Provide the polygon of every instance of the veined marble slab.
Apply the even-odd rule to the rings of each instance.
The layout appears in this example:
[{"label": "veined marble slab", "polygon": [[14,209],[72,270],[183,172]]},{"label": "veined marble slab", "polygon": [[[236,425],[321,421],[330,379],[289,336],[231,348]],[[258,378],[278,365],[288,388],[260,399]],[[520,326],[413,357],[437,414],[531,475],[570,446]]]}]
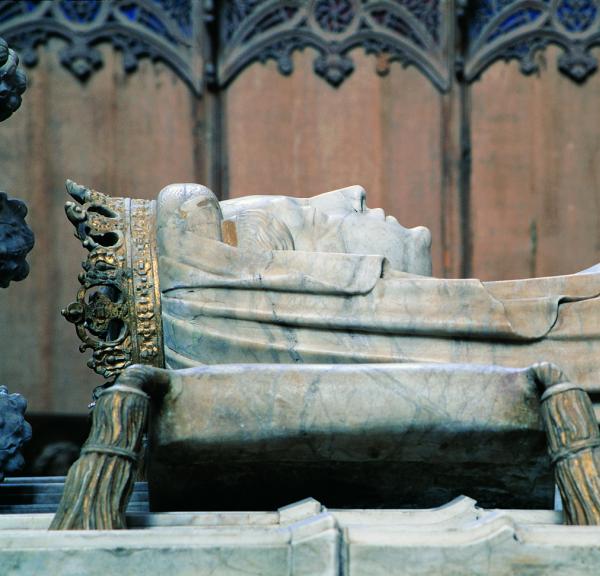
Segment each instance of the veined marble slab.
[{"label": "veined marble slab", "polygon": [[252,506],[275,507],[290,497],[301,497],[308,492],[336,507],[396,507],[439,504],[467,491],[487,506],[551,507],[553,483],[538,411],[539,397],[529,369],[507,369],[487,366],[430,364],[284,365],[247,365],[218,365],[170,372],[171,391],[154,411],[151,426],[151,450],[149,480],[151,509],[160,510],[219,509],[247,509]]},{"label": "veined marble slab", "polygon": [[211,364],[248,363],[348,363],[441,362],[522,367],[542,360],[556,363],[576,383],[592,393],[600,391],[600,274],[597,266],[575,275],[494,282],[431,277],[430,233],[424,228],[405,229],[392,217],[367,207],[366,191],[358,185],[303,199],[280,196],[252,196],[220,202],[210,190],[197,184],[174,184],[163,189],[158,198],[156,240],[166,367],[176,369]]},{"label": "veined marble slab", "polygon": [[514,574],[570,576],[596,574],[600,571],[600,527],[574,527],[562,525],[562,514],[549,510],[488,510],[479,508],[473,499],[461,497],[439,508],[426,510],[329,510],[313,499],[308,499],[272,512],[214,512],[130,514],[127,520],[132,529],[121,531],[47,532],[52,515],[0,515],[0,564],[3,576],[20,576],[45,573],[66,576],[120,574],[142,574],[149,576],[169,574],[203,576],[269,575],[352,576],[429,575],[433,574],[510,576]]}]

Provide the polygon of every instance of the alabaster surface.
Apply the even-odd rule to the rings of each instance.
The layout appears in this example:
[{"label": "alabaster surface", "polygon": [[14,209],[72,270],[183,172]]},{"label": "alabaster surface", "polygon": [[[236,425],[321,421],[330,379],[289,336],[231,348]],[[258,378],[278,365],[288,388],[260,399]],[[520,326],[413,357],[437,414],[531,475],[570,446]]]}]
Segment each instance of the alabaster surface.
[{"label": "alabaster surface", "polygon": [[209,189],[192,183],[166,187],[158,197],[157,238],[166,366],[175,369],[211,364],[246,363],[348,363],[445,362],[523,367],[544,359],[559,364],[572,380],[592,392],[600,390],[599,362],[600,352],[600,273],[594,268],[577,275],[498,282],[482,282],[476,279],[449,280],[431,277],[430,234],[425,228],[405,229],[395,219],[366,207],[365,190],[355,186],[306,199],[258,196],[218,202]]},{"label": "alabaster surface", "polygon": [[151,509],[172,510],[256,509],[277,507],[287,500],[311,495],[339,507],[395,507],[439,504],[466,492],[487,506],[551,507],[554,489],[539,412],[539,397],[532,371],[478,366],[435,364],[322,365],[248,364],[208,366],[170,372],[170,392],[155,406],[151,426],[151,454],[149,474]]},{"label": "alabaster surface", "polygon": [[46,531],[52,516],[48,514],[0,516],[0,562],[5,576],[25,576],[50,573],[66,576],[121,574],[219,576],[387,576],[395,574],[426,576],[441,574],[452,576],[510,576],[514,575],[577,576],[597,574],[600,561],[600,527],[563,526],[560,513],[547,510],[488,510],[477,506],[473,499],[462,497],[435,509],[405,510],[330,510],[311,498],[270,512],[239,512],[142,514],[128,515],[129,531]]}]

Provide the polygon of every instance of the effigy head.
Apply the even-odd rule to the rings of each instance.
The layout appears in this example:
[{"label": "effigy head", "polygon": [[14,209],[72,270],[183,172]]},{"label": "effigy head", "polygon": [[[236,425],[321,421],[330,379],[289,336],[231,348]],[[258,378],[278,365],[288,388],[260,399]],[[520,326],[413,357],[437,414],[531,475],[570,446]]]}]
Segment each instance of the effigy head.
[{"label": "effigy head", "polygon": [[[380,255],[385,257],[393,268],[400,271],[423,275],[431,275],[431,234],[426,227],[405,228],[392,216],[388,215],[381,209],[369,209],[366,202],[366,191],[360,186],[352,186],[308,198],[297,198],[282,196],[249,196],[222,202],[220,206],[225,221],[235,221],[238,246],[242,249],[283,249],[313,252]],[[269,237],[275,240],[269,244],[261,240]]]},{"label": "effigy head", "polygon": [[25,203],[16,199],[9,199],[5,192],[0,192],[0,287],[4,288],[8,286],[10,282],[23,280],[29,272],[29,267],[26,261],[27,254],[34,247],[34,237],[32,232],[25,222],[27,211]]},{"label": "effigy head", "polygon": [[424,275],[431,275],[431,233],[426,227],[404,228],[394,216],[386,215],[383,209],[379,208],[372,209],[367,207],[366,191],[360,186],[352,186],[326,193],[309,199],[309,204],[327,216],[328,224],[338,230],[332,234],[339,239],[344,252],[354,254],[373,254],[385,256],[393,268],[401,271]]},{"label": "effigy head", "polygon": [[[360,255],[359,259],[349,258],[344,261],[346,276],[340,277],[336,291],[360,290],[353,284],[356,274],[352,270],[364,260],[362,256],[373,256],[370,271],[358,276],[367,284],[374,275],[378,278],[386,261],[394,269],[412,274],[431,275],[430,232],[424,227],[406,229],[380,209],[368,209],[364,188],[353,186],[309,198],[278,196],[252,196],[220,202],[208,188],[197,184],[173,184],[162,190],[156,201],[112,197],[69,181],[66,188],[74,200],[66,204],[67,216],[76,229],[76,235],[89,253],[78,280],[81,286],[76,299],[62,311],[66,319],[74,324],[81,342],[80,351],[93,350],[88,365],[106,378],[113,378],[134,362],[164,367],[164,348],[161,319],[161,277],[158,262],[164,260],[163,275],[166,279],[172,268],[164,254],[169,254],[181,263],[199,264],[215,285],[256,280],[262,282],[261,273],[277,253],[279,285],[286,276],[286,290],[307,290],[301,279],[310,276],[314,267],[332,270],[332,260],[339,261],[339,255]],[[297,257],[306,257],[312,270],[300,270]],[[332,289],[337,279],[320,282]]]}]

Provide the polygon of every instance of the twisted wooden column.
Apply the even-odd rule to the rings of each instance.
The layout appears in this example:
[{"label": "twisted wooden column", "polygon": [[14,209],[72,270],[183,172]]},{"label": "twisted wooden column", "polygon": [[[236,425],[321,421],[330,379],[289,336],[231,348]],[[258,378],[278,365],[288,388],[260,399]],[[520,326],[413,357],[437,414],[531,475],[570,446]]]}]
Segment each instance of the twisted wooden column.
[{"label": "twisted wooden column", "polygon": [[583,389],[569,382],[565,375],[554,365],[543,363],[535,366],[536,376],[545,388],[541,401],[541,413],[548,440],[548,449],[555,471],[556,481],[562,498],[566,524],[578,525],[600,525],[600,433],[590,398]]},{"label": "twisted wooden column", "polygon": [[[29,274],[29,266],[26,260],[27,254],[32,250],[35,236],[25,221],[27,210],[25,203],[18,199],[9,198],[5,192],[0,191],[0,288],[7,288],[11,282],[23,280]],[[2,482],[6,473],[14,473],[22,467],[24,461],[21,451],[24,444],[30,440],[32,433],[30,424],[25,420],[26,400],[18,393],[9,394],[6,386],[0,386],[0,482]],[[9,48],[5,40],[0,37],[0,123],[10,117],[21,106],[21,96],[26,88],[26,77],[19,65],[19,59],[16,53]]]},{"label": "twisted wooden column", "polygon": [[126,527],[125,512],[132,490],[142,446],[142,439],[146,429],[151,396],[157,396],[166,392],[169,381],[167,372],[150,366],[134,365],[125,370],[119,377],[114,385],[102,392],[95,406],[91,431],[78,459],[69,470],[62,499],[49,529],[55,530],[96,529],[117,529]]}]

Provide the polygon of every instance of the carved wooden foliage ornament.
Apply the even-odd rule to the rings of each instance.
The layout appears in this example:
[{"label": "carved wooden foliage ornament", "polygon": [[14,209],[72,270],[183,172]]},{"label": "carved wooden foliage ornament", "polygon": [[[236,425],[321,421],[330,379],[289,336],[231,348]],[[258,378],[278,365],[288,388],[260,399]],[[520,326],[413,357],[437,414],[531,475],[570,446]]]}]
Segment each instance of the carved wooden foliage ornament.
[{"label": "carved wooden foliage ornament", "polygon": [[200,91],[201,79],[197,67],[198,50],[195,44],[197,37],[197,15],[200,2],[193,0],[13,0],[0,3],[0,32],[20,54],[25,64],[31,67],[37,63],[37,47],[46,43],[52,37],[58,37],[67,42],[59,53],[61,63],[78,79],[85,80],[103,65],[102,55],[96,46],[106,41],[122,52],[124,69],[128,72],[136,71],[140,59],[145,57],[165,62],[196,90]]},{"label": "carved wooden foliage ornament", "polygon": [[360,47],[377,57],[377,72],[382,75],[388,72],[390,62],[398,61],[405,65],[414,64],[443,92],[450,86],[450,68],[446,52],[446,25],[449,3],[442,0],[309,0],[234,0],[224,3],[220,14],[218,75],[220,83],[225,84],[251,62],[275,59],[280,73],[289,74],[293,71],[293,52],[310,47],[318,53],[313,65],[315,72],[333,86],[339,86],[354,70],[354,63],[349,53],[352,49]]},{"label": "carved wooden foliage ornament", "polygon": [[[352,74],[355,66],[352,50],[361,49],[375,57],[375,69],[380,74],[387,74],[391,61],[416,66],[441,92],[449,90],[455,70],[460,70],[460,79],[469,82],[477,79],[488,66],[500,59],[518,59],[525,75],[538,71],[535,54],[550,44],[560,45],[564,51],[557,62],[561,71],[577,82],[582,82],[598,67],[590,48],[600,43],[600,0],[222,0],[13,0],[0,3],[0,32],[20,52],[26,65],[36,65],[38,47],[53,37],[61,37],[66,43],[59,53],[61,63],[82,81],[102,66],[102,55],[98,48],[99,43],[110,43],[123,54],[125,71],[134,72],[141,57],[164,61],[199,93],[204,82],[217,89],[225,86],[251,63],[274,60],[281,74],[292,74],[294,52],[309,48],[317,51],[313,64],[314,72],[336,88]],[[455,37],[458,30],[463,36],[460,49],[456,48]]]},{"label": "carved wooden foliage ornament", "polygon": [[465,78],[470,81],[476,79],[484,69],[498,59],[518,59],[523,73],[528,74],[538,71],[539,67],[535,60],[535,53],[552,44],[560,46],[565,51],[558,59],[559,69],[575,81],[582,82],[597,69],[597,60],[589,51],[592,46],[600,44],[600,2],[596,0],[479,0],[469,2],[465,13],[468,36],[468,49],[465,60]]}]

